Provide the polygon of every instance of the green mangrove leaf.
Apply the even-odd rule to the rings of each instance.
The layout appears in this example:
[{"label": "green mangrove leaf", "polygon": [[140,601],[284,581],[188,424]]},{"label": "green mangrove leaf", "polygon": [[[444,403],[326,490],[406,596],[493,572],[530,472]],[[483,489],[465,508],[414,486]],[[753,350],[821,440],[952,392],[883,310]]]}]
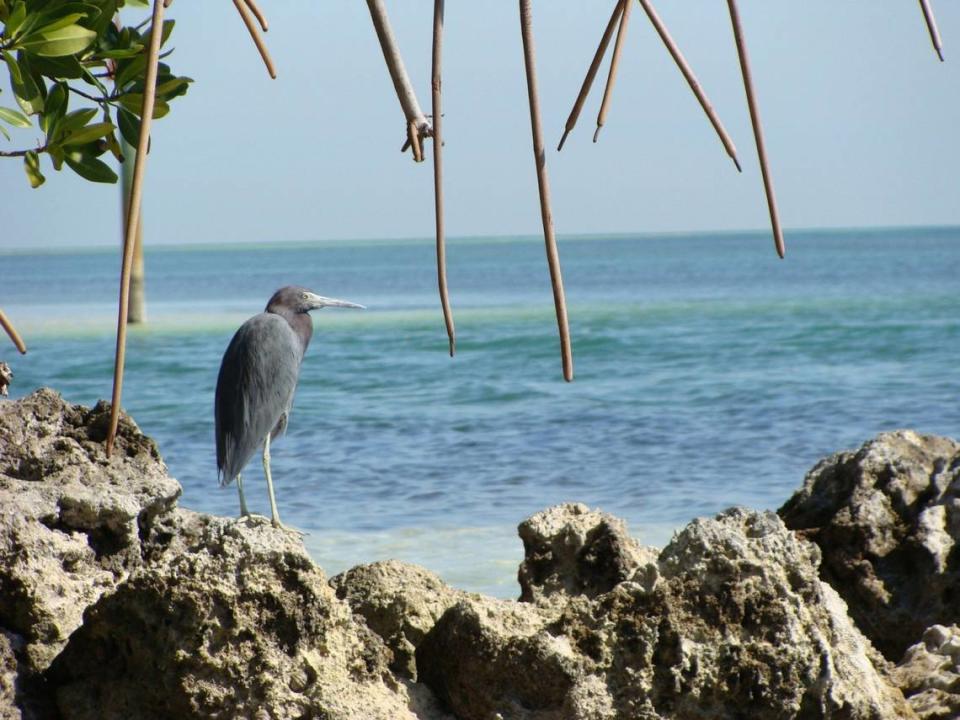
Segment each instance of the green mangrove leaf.
[{"label": "green mangrove leaf", "polygon": [[128,144],[134,147],[138,147],[140,132],[141,122],[138,117],[124,108],[119,108],[117,116],[118,124],[121,135]]},{"label": "green mangrove leaf", "polygon": [[66,163],[72,170],[85,179],[93,182],[108,183],[116,183],[118,179],[117,175],[110,167],[100,160],[88,154],[76,151],[65,153],[64,158]]},{"label": "green mangrove leaf", "polygon": [[25,38],[19,43],[20,47],[30,53],[43,57],[55,57],[79,53],[91,45],[97,38],[96,32],[75,24],[50,31],[38,31]]},{"label": "green mangrove leaf", "polygon": [[114,125],[108,121],[89,125],[76,130],[69,131],[64,133],[61,142],[64,147],[86,144],[112,133],[114,129]]},{"label": "green mangrove leaf", "polygon": [[32,124],[31,120],[20,112],[16,110],[4,107],[0,107],[0,119],[13,126],[24,128],[31,128]]},{"label": "green mangrove leaf", "polygon": [[24,169],[30,184],[32,188],[37,188],[45,182],[45,178],[40,170],[38,153],[35,151],[28,151],[24,158]]}]

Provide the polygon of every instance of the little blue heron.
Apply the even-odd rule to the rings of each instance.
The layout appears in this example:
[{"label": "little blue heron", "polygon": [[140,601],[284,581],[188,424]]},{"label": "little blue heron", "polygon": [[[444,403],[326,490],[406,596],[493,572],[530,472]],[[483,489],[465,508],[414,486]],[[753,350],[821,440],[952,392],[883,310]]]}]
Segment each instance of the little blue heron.
[{"label": "little blue heron", "polygon": [[302,287],[288,286],[275,291],[263,312],[250,318],[235,333],[223,357],[218,377],[215,398],[215,426],[218,473],[222,487],[237,479],[241,516],[249,516],[240,473],[262,443],[263,447],[263,463],[274,527],[281,527],[274,494],[270,468],[270,442],[286,429],[302,361],[314,330],[309,311],[326,307],[364,308],[354,303],[320,296]]}]

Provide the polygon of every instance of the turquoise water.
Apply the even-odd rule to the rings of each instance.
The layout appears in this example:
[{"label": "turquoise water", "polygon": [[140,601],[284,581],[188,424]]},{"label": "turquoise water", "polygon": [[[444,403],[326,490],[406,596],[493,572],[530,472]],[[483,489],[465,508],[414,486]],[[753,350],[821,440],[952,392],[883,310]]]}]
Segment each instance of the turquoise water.
[{"label": "turquoise water", "polygon": [[[436,296],[432,244],[426,240],[260,247],[148,249],[149,324],[130,335],[124,406],[158,443],[171,472],[184,485],[183,505],[211,513],[236,514],[236,491],[217,486],[213,438],[213,394],[220,358],[234,330],[281,285],[295,283],[369,306],[367,311],[325,310],[314,314],[315,335],[303,368],[288,434],[273,446],[273,467],[282,519],[310,533],[305,539],[316,560],[331,574],[358,562],[393,557],[424,564],[459,586],[509,597],[516,593],[515,573],[522,551],[514,526],[528,515],[555,502],[578,500],[624,517],[641,540],[661,545],[676,527],[734,504],[776,509],[818,458],[896,427],[960,437],[960,228],[791,233],[786,261],[777,260],[767,234],[567,238],[560,241],[577,369],[575,383],[563,383],[542,241],[536,238],[454,240],[449,250],[449,278],[458,331],[458,356],[450,360]],[[14,396],[50,384],[74,402],[90,404],[110,395],[117,252],[0,254],[0,304],[21,329],[31,353],[19,358],[9,345],[1,354],[14,368]],[[260,464],[254,460],[245,475],[252,510],[269,512]]]}]

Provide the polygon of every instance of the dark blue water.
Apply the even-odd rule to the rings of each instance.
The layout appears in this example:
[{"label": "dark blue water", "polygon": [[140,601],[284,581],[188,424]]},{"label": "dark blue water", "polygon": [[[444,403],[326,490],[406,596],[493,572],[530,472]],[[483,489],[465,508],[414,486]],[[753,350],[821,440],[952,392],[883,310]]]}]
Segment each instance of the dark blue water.
[{"label": "dark blue water", "polygon": [[[221,356],[235,328],[283,284],[296,283],[369,306],[367,311],[325,310],[315,314],[316,333],[305,362],[288,434],[271,448],[282,519],[308,532],[307,545],[328,572],[390,556],[421,563],[461,586],[511,596],[521,548],[513,529],[522,518],[552,503],[576,499],[620,515],[643,540],[658,544],[689,519],[737,504],[773,509],[786,500],[818,458],[897,427],[960,437],[960,228],[800,233],[788,234],[788,258],[778,261],[766,234],[572,238],[560,241],[575,354],[576,381],[563,383],[543,246],[539,239],[467,239],[451,243],[449,278],[458,331],[458,355],[450,360],[435,292],[432,244],[418,241],[147,251],[150,324],[131,334],[123,405],[158,443],[172,473],[184,485],[184,506],[230,515],[238,510],[235,489],[217,487],[213,440],[212,395]],[[15,368],[14,396],[50,384],[72,401],[90,404],[110,394],[117,256],[114,252],[0,255],[0,304],[21,328],[31,354],[0,353]],[[269,512],[260,464],[254,460],[244,477],[252,510]]]}]

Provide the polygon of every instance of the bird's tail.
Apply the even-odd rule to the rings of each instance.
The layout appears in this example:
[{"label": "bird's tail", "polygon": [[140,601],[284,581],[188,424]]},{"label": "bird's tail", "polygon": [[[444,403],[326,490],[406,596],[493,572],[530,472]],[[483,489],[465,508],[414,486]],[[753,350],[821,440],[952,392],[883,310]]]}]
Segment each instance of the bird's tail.
[{"label": "bird's tail", "polygon": [[235,478],[235,476],[229,476],[222,468],[218,468],[217,474],[218,478],[218,482],[220,487],[225,487],[231,484]]}]

